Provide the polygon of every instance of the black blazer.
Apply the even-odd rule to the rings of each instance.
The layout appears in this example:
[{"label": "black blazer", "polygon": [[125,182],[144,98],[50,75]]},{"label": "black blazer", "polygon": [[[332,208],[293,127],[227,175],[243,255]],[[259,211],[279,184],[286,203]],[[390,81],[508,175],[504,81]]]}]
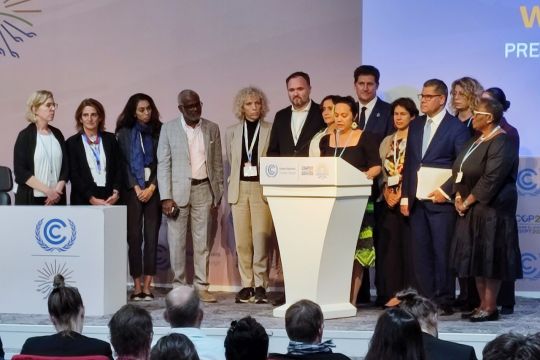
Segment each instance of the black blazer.
[{"label": "black blazer", "polygon": [[120,190],[121,173],[120,162],[120,151],[114,134],[107,132],[100,132],[101,137],[106,159],[106,178],[105,191],[98,191],[98,187],[94,181],[88,164],[83,141],[82,133],[78,133],[70,137],[66,142],[66,146],[69,158],[69,166],[71,186],[71,190],[70,201],[71,205],[90,205],[89,200],[91,196],[95,196],[99,198],[111,196],[114,189]]},{"label": "black blazer", "polygon": [[[393,133],[395,129],[393,121],[393,117],[391,113],[391,105],[384,101],[379,98],[377,98],[375,105],[367,121],[366,126],[364,130],[380,135],[381,140],[385,137]],[[361,107],[359,103],[359,113],[360,115]]]},{"label": "black blazer", "polygon": [[326,126],[322,117],[319,105],[312,101],[310,109],[296,145],[295,146],[291,128],[291,122],[292,110],[290,105],[276,113],[271,131],[268,149],[267,156],[279,156],[283,157],[290,156],[309,156],[309,148],[310,142],[314,135]]},{"label": "black blazer", "polygon": [[74,356],[97,355],[103,355],[112,359],[112,353],[110,345],[106,342],[98,339],[87,337],[76,332],[69,332],[68,334],[64,333],[57,333],[53,335],[28,338],[23,345],[20,354],[48,356]]},{"label": "black blazer", "polygon": [[471,346],[447,341],[439,339],[427,333],[422,333],[423,340],[423,344],[426,356],[426,360],[477,360],[476,354],[474,348]]},{"label": "black blazer", "polygon": [[[37,132],[37,128],[35,124],[31,123],[19,133],[14,148],[14,168],[15,182],[19,185],[15,197],[15,205],[27,205],[32,203],[33,195],[33,189],[26,184],[29,178],[34,175],[34,155],[36,147]],[[49,125],[49,128],[59,143],[62,151],[62,162],[61,169],[58,181],[68,181],[69,172],[68,165],[68,160],[64,138],[60,130]],[[65,204],[65,193],[58,204]]]}]

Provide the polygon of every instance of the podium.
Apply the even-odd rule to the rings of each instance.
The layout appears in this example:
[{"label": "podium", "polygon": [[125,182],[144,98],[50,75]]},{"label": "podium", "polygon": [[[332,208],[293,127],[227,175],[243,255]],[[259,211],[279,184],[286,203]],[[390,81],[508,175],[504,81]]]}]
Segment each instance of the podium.
[{"label": "podium", "polygon": [[340,158],[324,157],[301,158],[297,157],[267,157],[260,160],[260,180],[272,214],[281,255],[285,284],[286,304],[274,309],[274,316],[283,318],[288,307],[295,302],[302,299],[309,299],[319,304],[326,319],[356,316],[356,307],[350,304],[351,279],[355,248],[364,213],[371,190],[372,182],[361,172]]},{"label": "podium", "polygon": [[2,231],[0,238],[0,261],[3,271],[3,293],[0,297],[0,308],[3,313],[48,314],[47,301],[52,285],[53,278],[58,273],[64,276],[66,285],[77,287],[81,295],[87,315],[100,316],[113,313],[126,303],[126,273],[127,267],[126,210],[125,206],[0,206],[0,227]]}]

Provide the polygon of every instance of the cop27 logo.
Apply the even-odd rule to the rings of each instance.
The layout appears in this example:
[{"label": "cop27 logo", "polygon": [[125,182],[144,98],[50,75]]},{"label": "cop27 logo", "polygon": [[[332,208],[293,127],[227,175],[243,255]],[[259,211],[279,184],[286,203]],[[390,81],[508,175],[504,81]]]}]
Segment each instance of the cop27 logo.
[{"label": "cop27 logo", "polygon": [[267,164],[265,170],[267,176],[270,177],[276,177],[278,174],[278,166],[275,164]]},{"label": "cop27 logo", "polygon": [[26,15],[32,13],[39,13],[43,10],[33,9],[29,3],[33,0],[0,0],[3,6],[3,9],[0,8],[0,55],[6,56],[10,56],[14,58],[20,58],[19,53],[15,51],[15,45],[23,42],[26,40],[37,36],[35,32],[30,31],[25,29],[34,25],[26,19]]},{"label": "cop27 logo", "polygon": [[37,222],[35,229],[35,238],[39,246],[44,250],[48,252],[52,252],[56,251],[60,252],[64,252],[70,249],[76,241],[77,233],[75,223],[71,220],[67,218],[67,224],[63,219],[55,218],[45,221],[44,217]]},{"label": "cop27 logo", "polygon": [[520,196],[526,195],[535,196],[540,195],[540,185],[539,180],[538,173],[535,169],[531,168],[524,168],[518,172],[517,181],[517,188]]}]

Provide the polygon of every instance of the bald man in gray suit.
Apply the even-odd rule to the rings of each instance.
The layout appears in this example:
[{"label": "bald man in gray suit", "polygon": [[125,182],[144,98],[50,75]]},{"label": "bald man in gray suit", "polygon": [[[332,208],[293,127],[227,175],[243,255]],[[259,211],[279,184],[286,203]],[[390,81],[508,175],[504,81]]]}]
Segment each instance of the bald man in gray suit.
[{"label": "bald man in gray suit", "polygon": [[181,113],[179,117],[163,125],[161,131],[157,152],[158,163],[157,176],[162,203],[162,211],[168,218],[168,237],[171,265],[174,273],[173,286],[186,285],[185,269],[187,220],[191,218],[191,229],[193,241],[194,275],[194,286],[197,290],[201,300],[207,302],[217,302],[215,296],[208,292],[208,274],[210,247],[210,233],[211,209],[219,206],[223,192],[223,164],[219,125],[201,117],[202,105],[198,94],[192,90],[182,90],[178,96],[178,108]]}]

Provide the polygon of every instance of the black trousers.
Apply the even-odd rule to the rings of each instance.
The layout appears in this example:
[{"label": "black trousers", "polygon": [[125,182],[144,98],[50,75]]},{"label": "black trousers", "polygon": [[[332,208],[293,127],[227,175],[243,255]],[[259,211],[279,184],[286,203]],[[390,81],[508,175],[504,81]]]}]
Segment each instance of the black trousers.
[{"label": "black trousers", "polygon": [[159,193],[157,189],[147,203],[143,203],[139,201],[134,190],[131,189],[124,192],[127,209],[127,229],[128,255],[130,275],[135,278],[145,275],[155,275],[156,271],[156,265],[157,249],[159,230],[161,222],[161,206]]}]

